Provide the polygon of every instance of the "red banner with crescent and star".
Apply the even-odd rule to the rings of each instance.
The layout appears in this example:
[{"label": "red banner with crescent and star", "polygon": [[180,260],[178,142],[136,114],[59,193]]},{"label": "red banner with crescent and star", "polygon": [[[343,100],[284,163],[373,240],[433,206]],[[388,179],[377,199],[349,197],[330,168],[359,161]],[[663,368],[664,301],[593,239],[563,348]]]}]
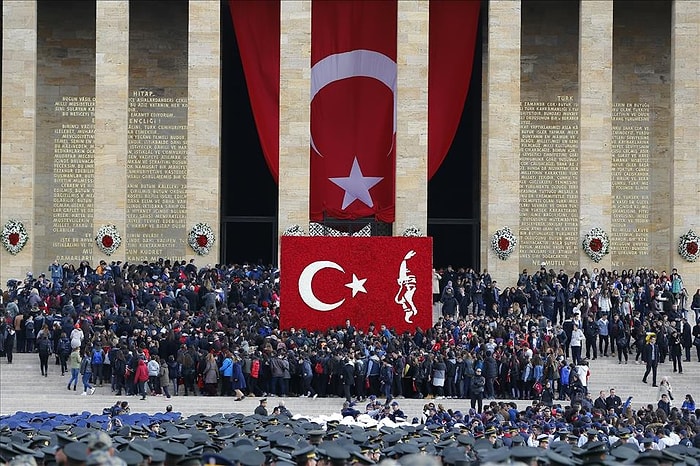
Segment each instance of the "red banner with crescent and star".
[{"label": "red banner with crescent and star", "polygon": [[394,221],[395,201],[395,151],[397,80],[396,54],[397,50],[397,1],[354,1],[312,1],[311,23],[311,150],[310,173],[310,216],[312,221],[322,221],[324,217],[347,219],[370,217],[389,223]]},{"label": "red banner with crescent and star", "polygon": [[298,328],[324,331],[331,327],[344,326],[347,318],[355,328],[366,330],[372,322],[378,330],[382,324],[399,332],[420,327],[424,330],[432,326],[432,238],[424,237],[303,237],[283,236],[281,240],[281,262],[280,324],[283,329]]}]

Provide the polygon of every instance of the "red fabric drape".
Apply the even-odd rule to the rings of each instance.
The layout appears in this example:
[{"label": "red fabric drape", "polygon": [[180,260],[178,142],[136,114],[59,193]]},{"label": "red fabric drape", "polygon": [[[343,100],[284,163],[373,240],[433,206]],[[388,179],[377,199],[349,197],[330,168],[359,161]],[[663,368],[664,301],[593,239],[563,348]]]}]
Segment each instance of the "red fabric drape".
[{"label": "red fabric drape", "polygon": [[480,0],[431,0],[429,6],[429,76],[428,113],[428,179],[432,178],[442,163],[451,145],[460,120],[470,83],[476,40],[480,4]]},{"label": "red fabric drape", "polygon": [[310,211],[312,220],[319,221],[325,216],[348,219],[372,216],[384,222],[394,222],[395,162],[395,130],[397,1],[313,1],[312,7],[311,62],[311,116]]},{"label": "red fabric drape", "polygon": [[[476,40],[480,0],[432,0],[430,4],[428,141],[429,179],[435,174],[447,154],[460,120],[470,81]],[[266,161],[275,180],[279,179],[279,102],[280,4],[278,0],[229,0],[230,7],[256,123]],[[341,36],[333,43],[347,53],[356,39],[366,50],[372,50],[372,27],[385,32],[390,31],[394,36],[393,55],[386,55],[395,61],[396,13],[396,2],[355,2],[349,1],[313,2],[314,13],[320,5],[325,10],[347,11],[350,16],[340,19],[346,23],[359,20],[361,12],[367,8],[393,8],[394,12],[383,11],[370,20],[375,24],[354,32],[347,37]],[[375,215],[379,218],[393,219],[393,202],[377,204],[374,200],[374,192],[383,181],[368,189],[375,208],[362,207],[363,202],[355,199],[349,209],[335,209],[333,216],[348,218],[354,216]],[[382,92],[376,79],[355,77],[351,86],[365,92]],[[341,178],[350,176],[353,160],[346,160],[345,174],[338,175],[323,173],[318,176]],[[364,177],[377,178],[383,175],[367,171],[362,160],[358,158],[359,169]],[[327,86],[322,94],[341,94],[339,81]],[[334,138],[337,134],[316,134],[312,128],[314,143],[325,143],[323,137]],[[321,101],[313,100],[312,113],[331,117],[327,110],[317,109]],[[385,128],[389,121],[385,112],[380,115],[373,115]],[[320,219],[325,207],[316,208],[312,205],[313,218]],[[358,101],[353,101],[353,105],[346,105],[345,109],[353,114],[362,110],[355,108]],[[317,38],[313,38],[314,46],[311,53],[322,53]],[[330,27],[318,25],[318,15],[312,29],[316,32]],[[353,125],[350,130],[359,135],[360,126]],[[392,167],[396,155],[390,155]],[[333,49],[324,49],[326,54],[332,53]],[[338,204],[342,207],[343,199],[336,200]],[[354,215],[348,212],[358,207]],[[343,116],[341,121],[347,120],[350,116]],[[367,185],[375,180],[366,180]]]},{"label": "red fabric drape", "polygon": [[279,103],[280,71],[280,0],[228,0],[252,106],[253,113],[266,162],[275,181],[279,180]]}]

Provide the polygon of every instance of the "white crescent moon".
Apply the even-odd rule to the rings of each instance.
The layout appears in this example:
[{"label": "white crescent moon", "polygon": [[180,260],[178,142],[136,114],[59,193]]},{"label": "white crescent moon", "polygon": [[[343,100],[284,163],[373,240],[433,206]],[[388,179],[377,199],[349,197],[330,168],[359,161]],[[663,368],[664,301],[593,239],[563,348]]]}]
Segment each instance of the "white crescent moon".
[{"label": "white crescent moon", "polygon": [[306,305],[315,310],[325,312],[336,309],[344,303],[345,299],[339,301],[331,304],[320,301],[313,293],[312,284],[312,280],[317,272],[325,268],[331,268],[344,273],[343,268],[335,262],[329,261],[315,261],[305,267],[299,277],[298,284],[299,293]]},{"label": "white crescent moon", "polygon": [[[381,53],[370,50],[359,49],[347,52],[329,55],[318,62],[311,68],[311,88],[310,103],[322,88],[336,81],[353,77],[366,77],[378,80],[390,89],[393,95],[393,134],[396,134],[397,122],[397,66],[395,61]],[[323,156],[315,145],[312,133],[310,137],[312,147],[319,155]],[[393,140],[392,145],[388,153],[393,149]]]}]

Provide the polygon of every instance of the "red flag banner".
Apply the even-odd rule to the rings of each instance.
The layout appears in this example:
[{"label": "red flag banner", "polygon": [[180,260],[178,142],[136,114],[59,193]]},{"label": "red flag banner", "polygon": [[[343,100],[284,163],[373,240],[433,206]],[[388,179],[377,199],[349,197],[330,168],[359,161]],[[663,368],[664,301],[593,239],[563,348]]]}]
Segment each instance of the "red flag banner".
[{"label": "red flag banner", "polygon": [[370,216],[389,223],[394,221],[396,102],[397,1],[342,1],[313,1],[312,6],[311,64],[311,118],[310,215],[312,221],[321,221],[325,217],[352,219]]},{"label": "red flag banner", "polygon": [[461,118],[471,78],[479,17],[480,0],[431,0],[429,6],[429,75],[428,112],[428,179],[432,178],[444,160],[451,145]]},{"label": "red flag banner", "polygon": [[269,169],[276,182],[279,178],[279,130],[280,44],[280,2],[275,0],[228,0],[250,98],[253,114],[264,155]]},{"label": "red flag banner", "polygon": [[365,329],[373,322],[378,329],[383,324],[398,331],[413,330],[418,326],[424,329],[432,327],[432,238],[420,237],[301,237],[283,236],[281,240],[281,328],[288,329],[292,327],[313,330],[323,330],[345,324],[347,318],[355,327]]},{"label": "red flag banner", "polygon": [[[395,1],[349,1],[314,1],[312,5],[312,78],[311,103],[312,132],[310,209],[312,220],[321,221],[324,214],[338,218],[373,216],[390,223],[394,217],[396,70],[397,5]],[[451,145],[460,120],[470,83],[479,17],[480,0],[431,0],[429,20],[428,174],[431,179],[442,163]],[[278,180],[279,166],[280,1],[276,0],[229,0],[229,4],[261,145],[269,168],[274,178]]]}]

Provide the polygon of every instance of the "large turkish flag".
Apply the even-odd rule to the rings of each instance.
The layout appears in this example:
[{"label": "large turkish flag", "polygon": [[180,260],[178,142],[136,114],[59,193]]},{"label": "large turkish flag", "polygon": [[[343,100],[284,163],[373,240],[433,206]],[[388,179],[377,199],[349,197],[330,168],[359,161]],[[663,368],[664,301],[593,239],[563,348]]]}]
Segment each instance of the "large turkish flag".
[{"label": "large turkish flag", "polygon": [[312,1],[311,56],[311,115],[310,216],[312,221],[321,221],[325,217],[352,219],[369,216],[390,223],[394,221],[396,102],[397,1]]},{"label": "large turkish flag", "polygon": [[418,326],[424,329],[432,327],[432,238],[419,237],[299,237],[286,236],[281,238],[281,327],[287,329],[292,327],[313,330],[323,330],[345,324],[347,318],[355,327],[366,329],[371,322],[378,327],[383,324],[398,331],[413,330]]}]

